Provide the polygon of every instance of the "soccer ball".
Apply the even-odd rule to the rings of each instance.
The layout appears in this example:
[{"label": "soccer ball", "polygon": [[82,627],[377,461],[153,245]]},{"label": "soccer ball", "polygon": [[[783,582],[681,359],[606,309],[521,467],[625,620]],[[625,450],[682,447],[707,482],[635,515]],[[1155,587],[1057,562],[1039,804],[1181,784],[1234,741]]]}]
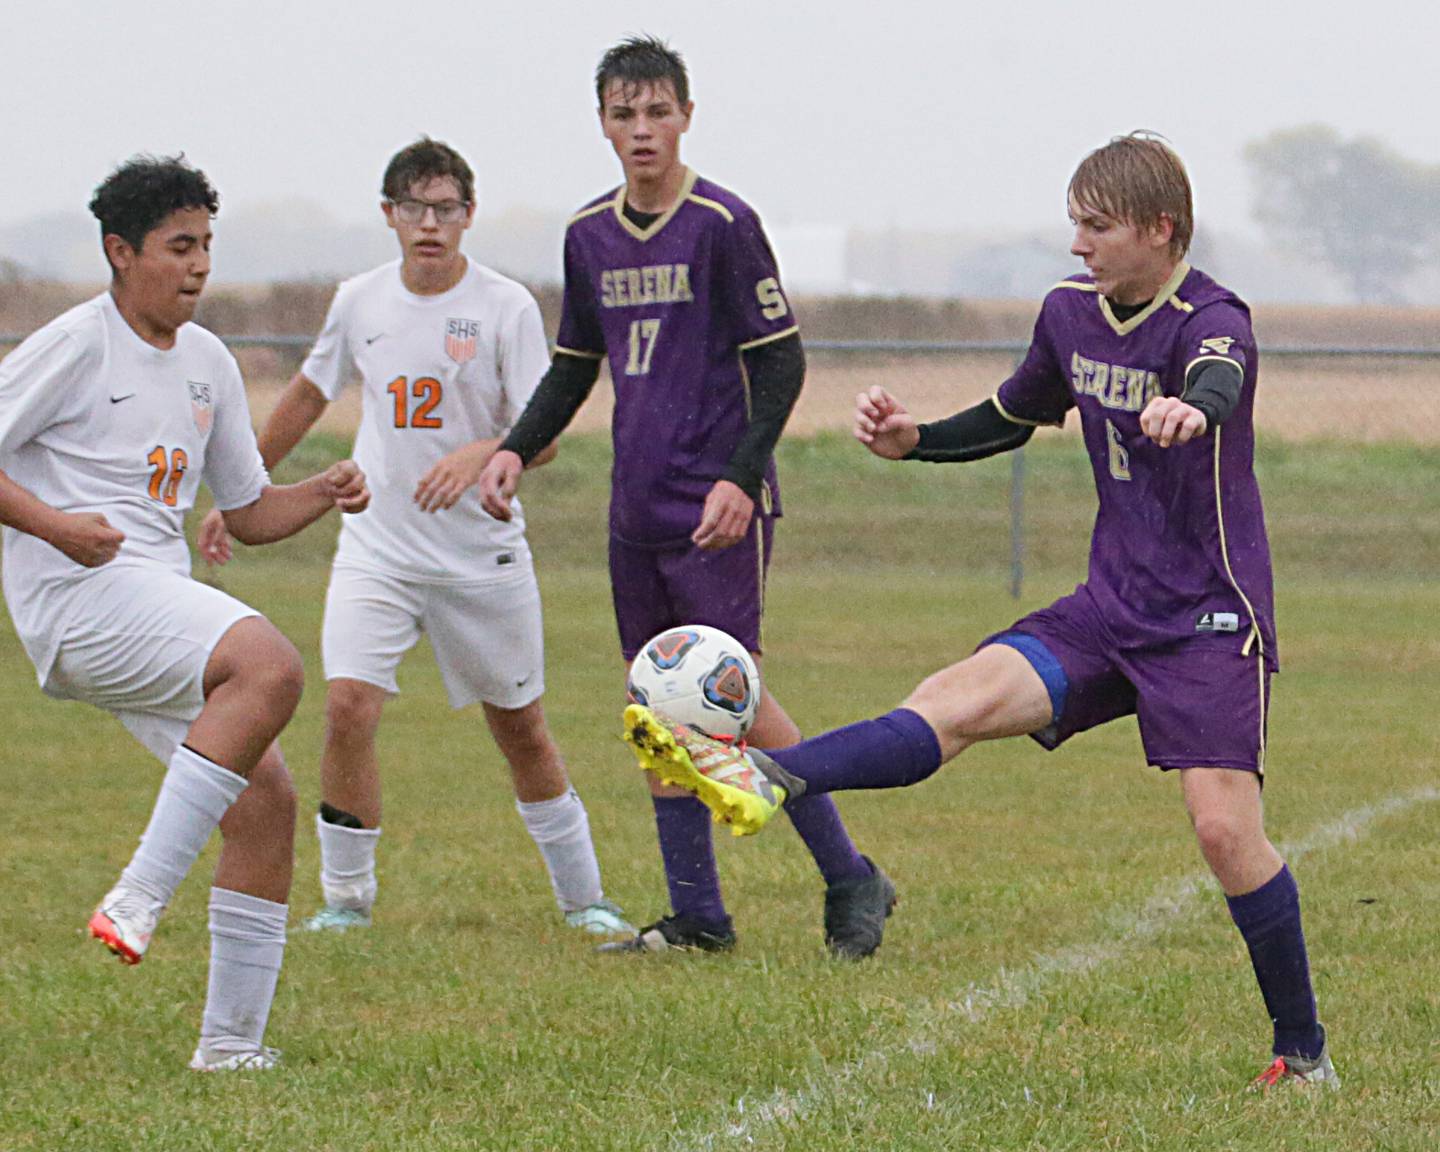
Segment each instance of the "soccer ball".
[{"label": "soccer ball", "polygon": [[631,665],[626,688],[631,700],[655,709],[668,719],[693,727],[714,737],[734,740],[746,735],[754,720],[761,693],[760,674],[749,652],[737,640],[716,628],[700,625],[690,625],[668,630],[648,640]]}]

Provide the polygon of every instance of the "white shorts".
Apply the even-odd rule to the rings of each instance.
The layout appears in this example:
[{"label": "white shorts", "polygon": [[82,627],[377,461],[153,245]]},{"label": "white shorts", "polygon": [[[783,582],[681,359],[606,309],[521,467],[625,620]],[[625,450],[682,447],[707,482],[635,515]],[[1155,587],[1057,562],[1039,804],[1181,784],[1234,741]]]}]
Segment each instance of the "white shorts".
[{"label": "white shorts", "polygon": [[325,679],[353,679],[378,686],[393,696],[399,694],[396,672],[403,656],[418,642],[422,630],[429,638],[453,709],[482,701],[503,709],[518,709],[538,699],[544,692],[543,635],[540,599],[533,568],[528,564],[502,578],[481,583],[445,584],[408,580],[357,567],[335,565],[326,598],[322,642]]},{"label": "white shorts", "polygon": [[204,706],[203,677],[212,651],[226,632],[240,620],[260,614],[224,592],[174,572],[158,568],[123,567],[102,569],[84,581],[69,604],[69,622],[43,690],[55,698],[80,700],[112,712],[139,741],[164,763],[168,763]]}]

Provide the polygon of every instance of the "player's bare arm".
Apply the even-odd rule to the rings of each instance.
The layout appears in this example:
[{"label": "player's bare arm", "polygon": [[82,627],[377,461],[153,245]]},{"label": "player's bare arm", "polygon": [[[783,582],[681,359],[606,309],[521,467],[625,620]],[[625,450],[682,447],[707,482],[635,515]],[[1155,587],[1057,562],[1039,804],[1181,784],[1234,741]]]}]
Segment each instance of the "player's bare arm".
[{"label": "player's bare arm", "polygon": [[[266,469],[272,469],[290,453],[323,413],[329,402],[316,386],[301,373],[297,372],[283,392],[269,416],[258,438],[258,446]],[[197,538],[197,550],[207,563],[218,566],[229,562],[233,554],[231,538],[221,513],[213,509],[202,521]]]},{"label": "player's bare arm", "polygon": [[222,512],[226,528],[237,540],[247,544],[265,544],[288,538],[322,517],[333,507],[344,513],[359,513],[368,506],[370,494],[364,475],[354,461],[344,460],[332,465],[323,472],[297,484],[266,487],[258,500],[247,506]]},{"label": "player's bare arm", "polygon": [[901,460],[919,444],[918,423],[900,401],[881,387],[877,385],[857,395],[853,429],[854,437],[874,454],[886,459]]},{"label": "player's bare arm", "polygon": [[125,538],[123,533],[110,525],[101,513],[66,513],[43,501],[0,471],[0,523],[42,539],[82,566],[93,568],[102,566],[115,558]]},{"label": "player's bare arm", "polygon": [[[495,454],[501,441],[499,437],[475,441],[449,454],[436,463],[422,478],[414,495],[414,501],[423,511],[432,512],[444,510],[454,506],[467,490],[478,485],[488,464]],[[554,459],[559,448],[553,442],[524,465],[525,469],[540,467]]]}]

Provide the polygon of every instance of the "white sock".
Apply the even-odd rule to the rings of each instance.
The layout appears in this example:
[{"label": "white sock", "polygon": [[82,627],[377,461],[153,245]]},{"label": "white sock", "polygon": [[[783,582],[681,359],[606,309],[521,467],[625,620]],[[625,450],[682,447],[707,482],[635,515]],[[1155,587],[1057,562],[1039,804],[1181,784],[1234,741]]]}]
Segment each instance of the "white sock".
[{"label": "white sock", "polygon": [[121,875],[121,883],[148,896],[163,906],[167,905],[222,818],[247,785],[247,780],[182,745],[173,755],[139,846]]},{"label": "white sock", "polygon": [[557,902],[563,912],[575,911],[599,902],[603,896],[599,867],[591,839],[587,813],[577,793],[571,789],[560,796],[544,801],[529,803],[517,802],[516,806],[547,867]]},{"label": "white sock", "polygon": [[259,1051],[266,1027],[286,944],[287,905],[216,887],[211,889],[209,912],[211,951],[209,986],[201,1031],[200,1052],[204,1059],[213,1060],[233,1054]]},{"label": "white sock", "polygon": [[321,851],[321,885],[326,906],[369,913],[375,900],[378,887],[375,868],[376,850],[380,829],[355,829],[329,823],[317,814],[316,825]]}]

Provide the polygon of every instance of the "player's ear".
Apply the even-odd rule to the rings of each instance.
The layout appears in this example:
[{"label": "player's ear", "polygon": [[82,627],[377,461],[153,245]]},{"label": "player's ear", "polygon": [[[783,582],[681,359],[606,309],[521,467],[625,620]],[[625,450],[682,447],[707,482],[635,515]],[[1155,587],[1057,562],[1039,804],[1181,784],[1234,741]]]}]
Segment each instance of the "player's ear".
[{"label": "player's ear", "polygon": [[682,107],[682,111],[684,118],[684,124],[681,132],[689,130],[694,109],[694,100],[688,100]]},{"label": "player's ear", "polygon": [[132,267],[138,255],[136,249],[126,240],[118,234],[110,233],[104,236],[102,242],[104,252],[115,276],[123,275]]},{"label": "player's ear", "polygon": [[386,220],[388,226],[393,229],[396,227],[395,209],[393,203],[388,200],[383,200],[381,203],[382,212]]},{"label": "player's ear", "polygon": [[1157,221],[1151,228],[1151,237],[1156,247],[1169,247],[1174,235],[1174,218],[1166,213],[1161,213]]}]

